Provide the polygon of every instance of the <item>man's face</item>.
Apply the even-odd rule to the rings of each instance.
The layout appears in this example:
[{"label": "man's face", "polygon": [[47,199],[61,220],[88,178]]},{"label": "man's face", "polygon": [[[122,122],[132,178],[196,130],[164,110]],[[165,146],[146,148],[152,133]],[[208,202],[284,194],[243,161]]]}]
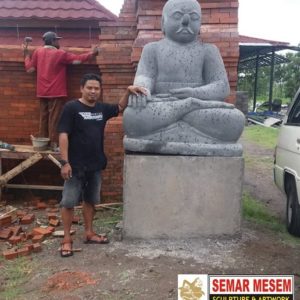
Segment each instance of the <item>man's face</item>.
[{"label": "man's face", "polygon": [[201,13],[200,9],[198,5],[195,1],[187,0],[183,0],[179,1],[171,1],[164,13],[163,18],[163,29],[166,37],[174,41],[181,43],[188,43],[193,41],[196,39],[200,29],[201,19]]},{"label": "man's face", "polygon": [[87,102],[91,104],[93,104],[97,102],[100,96],[101,92],[101,88],[100,83],[96,80],[88,80],[83,87],[81,85],[81,88],[82,98]]}]

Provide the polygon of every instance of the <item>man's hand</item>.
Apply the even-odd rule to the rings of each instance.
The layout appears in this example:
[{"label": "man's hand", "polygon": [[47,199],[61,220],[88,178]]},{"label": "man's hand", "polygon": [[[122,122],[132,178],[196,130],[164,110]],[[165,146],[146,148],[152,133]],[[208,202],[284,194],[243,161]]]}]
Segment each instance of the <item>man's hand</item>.
[{"label": "man's hand", "polygon": [[97,46],[93,48],[92,51],[93,56],[97,56],[100,52],[100,48]]},{"label": "man's hand", "polygon": [[72,176],[72,169],[69,163],[66,163],[65,165],[61,167],[61,175],[64,180],[67,180],[71,178]]},{"label": "man's hand", "polygon": [[22,46],[24,57],[31,55],[30,54],[29,50],[28,49],[28,44],[24,44],[20,45]]},{"label": "man's hand", "polygon": [[130,86],[126,89],[132,94],[129,96],[129,99],[128,106],[135,108],[142,108],[146,107],[147,99],[149,96],[150,98],[150,91],[143,87],[135,86]]}]

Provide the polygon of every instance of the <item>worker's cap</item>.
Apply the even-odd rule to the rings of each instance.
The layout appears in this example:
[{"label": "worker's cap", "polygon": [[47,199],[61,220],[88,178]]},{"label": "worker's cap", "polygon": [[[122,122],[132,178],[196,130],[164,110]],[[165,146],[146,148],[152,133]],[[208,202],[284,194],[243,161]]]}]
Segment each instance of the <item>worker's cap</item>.
[{"label": "worker's cap", "polygon": [[58,35],[54,32],[48,31],[50,32],[46,32],[43,36],[43,39],[45,42],[49,41],[58,40],[56,39],[60,39],[63,37],[56,36]]}]

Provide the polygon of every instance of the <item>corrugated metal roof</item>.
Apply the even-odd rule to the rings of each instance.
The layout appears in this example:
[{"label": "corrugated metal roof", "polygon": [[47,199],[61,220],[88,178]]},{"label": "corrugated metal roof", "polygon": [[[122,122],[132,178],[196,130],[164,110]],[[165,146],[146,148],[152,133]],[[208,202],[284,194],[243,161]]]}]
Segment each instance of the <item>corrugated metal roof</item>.
[{"label": "corrugated metal roof", "polygon": [[70,20],[106,20],[110,21],[118,18],[95,0],[0,0],[0,18],[9,19],[28,19],[32,18],[39,19]]},{"label": "corrugated metal roof", "polygon": [[287,46],[290,44],[287,42],[277,41],[265,39],[254,37],[247,36],[241,35],[239,35],[239,42],[245,44],[264,44],[279,45],[283,45]]}]

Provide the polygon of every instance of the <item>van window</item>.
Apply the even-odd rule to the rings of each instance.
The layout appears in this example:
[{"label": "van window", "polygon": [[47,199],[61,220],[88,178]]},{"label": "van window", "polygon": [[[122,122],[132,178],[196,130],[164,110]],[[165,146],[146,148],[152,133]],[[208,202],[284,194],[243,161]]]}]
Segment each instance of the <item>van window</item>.
[{"label": "van window", "polygon": [[300,92],[289,114],[286,125],[296,125],[300,126]]}]

